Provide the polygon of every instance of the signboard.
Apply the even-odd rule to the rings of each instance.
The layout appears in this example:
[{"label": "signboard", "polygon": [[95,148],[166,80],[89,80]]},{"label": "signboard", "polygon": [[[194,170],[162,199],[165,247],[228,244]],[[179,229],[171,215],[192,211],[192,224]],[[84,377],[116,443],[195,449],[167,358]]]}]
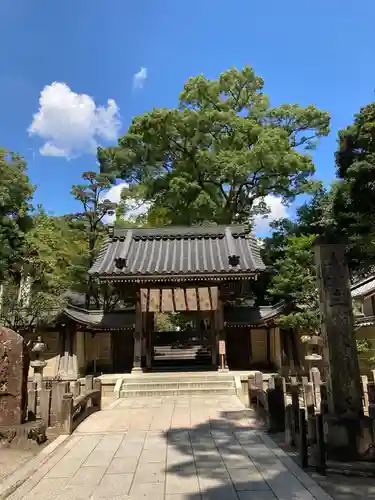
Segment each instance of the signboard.
[{"label": "signboard", "polygon": [[219,340],[219,354],[221,355],[225,355],[226,353],[226,344],[225,340]]}]

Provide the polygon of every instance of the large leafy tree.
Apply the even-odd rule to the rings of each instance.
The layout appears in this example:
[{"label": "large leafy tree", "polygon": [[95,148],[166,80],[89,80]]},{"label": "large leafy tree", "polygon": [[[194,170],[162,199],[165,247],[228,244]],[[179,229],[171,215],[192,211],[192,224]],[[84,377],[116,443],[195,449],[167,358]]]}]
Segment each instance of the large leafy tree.
[{"label": "large leafy tree", "polygon": [[19,267],[24,248],[24,237],[31,224],[29,204],[33,194],[34,188],[30,183],[26,171],[26,162],[20,157],[3,149],[0,149],[0,282],[4,281],[14,266]]},{"label": "large leafy tree", "polygon": [[341,181],[338,186],[333,205],[334,211],[334,216],[341,234],[346,237],[350,245],[351,264],[359,270],[368,268],[375,255],[375,102],[362,108],[355,118],[353,124],[343,130],[339,134],[339,145],[336,158],[337,175]]},{"label": "large leafy tree", "polygon": [[277,271],[271,282],[269,290],[270,295],[293,304],[295,308],[292,312],[281,316],[279,321],[281,326],[294,331],[300,334],[312,334],[319,333],[320,320],[319,309],[319,297],[317,287],[313,248],[313,241],[317,235],[309,235],[295,236],[286,237],[286,244],[284,252],[284,256],[275,262],[275,266]]},{"label": "large leafy tree", "polygon": [[210,221],[217,223],[249,222],[255,211],[265,211],[264,197],[270,194],[279,195],[286,201],[292,200],[299,194],[310,191],[313,185],[311,179],[314,169],[311,157],[306,150],[313,148],[318,138],[329,133],[329,114],[312,106],[302,107],[296,104],[285,104],[275,108],[270,106],[268,99],[263,92],[263,81],[249,66],[241,70],[233,69],[222,73],[217,80],[208,80],[202,75],[188,80],[179,99],[179,106],[174,109],[155,109],[142,115],[135,117],[125,136],[119,139],[118,147],[97,151],[102,171],[113,173],[130,183],[131,198],[142,198],[151,201],[150,217],[168,224],[192,224]]},{"label": "large leafy tree", "polygon": [[101,286],[93,280],[88,271],[95,261],[98,251],[106,234],[106,227],[104,223],[106,217],[114,215],[116,205],[105,197],[105,192],[115,184],[115,176],[108,174],[102,174],[88,170],[81,175],[85,183],[72,186],[72,194],[76,200],[80,202],[82,207],[81,211],[67,216],[71,223],[73,228],[80,231],[86,243],[86,252],[80,262],[75,267],[77,279],[76,281],[81,283],[80,291],[86,292],[86,307],[90,307],[93,302],[97,308],[104,306],[108,306],[113,296],[112,292],[106,287]]},{"label": "large leafy tree", "polygon": [[40,207],[33,215],[32,220],[33,225],[24,238],[24,245],[22,258],[20,262],[21,269],[19,273],[9,273],[8,277],[4,284],[4,289],[0,313],[1,322],[17,330],[23,330],[42,322],[49,323],[64,305],[64,292],[75,285],[75,277],[73,271],[75,264],[85,250],[79,233],[71,228],[63,217],[51,217]]}]

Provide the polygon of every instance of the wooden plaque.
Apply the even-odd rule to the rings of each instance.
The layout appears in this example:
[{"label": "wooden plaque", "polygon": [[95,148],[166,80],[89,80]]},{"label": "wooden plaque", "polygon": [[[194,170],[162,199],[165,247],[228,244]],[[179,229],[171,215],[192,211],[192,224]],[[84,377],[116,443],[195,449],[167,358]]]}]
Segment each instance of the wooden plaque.
[{"label": "wooden plaque", "polygon": [[160,312],[160,289],[150,289],[149,306],[149,312]]},{"label": "wooden plaque", "polygon": [[199,302],[199,309],[202,311],[207,311],[211,310],[211,304],[209,292],[208,288],[198,288]]},{"label": "wooden plaque", "polygon": [[176,311],[186,311],[186,303],[184,290],[181,288],[176,288],[175,290],[174,288],[174,293],[175,305]]},{"label": "wooden plaque", "polygon": [[173,295],[173,290],[171,289],[162,289],[162,304],[161,308],[162,312],[174,312]]}]

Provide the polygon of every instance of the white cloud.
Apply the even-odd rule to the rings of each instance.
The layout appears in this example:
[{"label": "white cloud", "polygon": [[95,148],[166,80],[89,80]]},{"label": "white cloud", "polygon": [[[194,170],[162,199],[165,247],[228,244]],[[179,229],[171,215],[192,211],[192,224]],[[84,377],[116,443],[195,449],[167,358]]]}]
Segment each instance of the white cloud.
[{"label": "white cloud", "polygon": [[255,234],[263,234],[269,231],[269,226],[270,222],[274,221],[281,218],[288,217],[288,213],[287,208],[282,202],[281,198],[272,195],[268,195],[263,199],[270,209],[270,213],[265,217],[261,215],[256,215],[254,219],[255,227]]},{"label": "white cloud", "polygon": [[[108,191],[102,193],[101,198],[102,201],[107,200],[111,201],[113,203],[119,204],[121,200],[121,194],[123,189],[128,187],[128,183],[122,182],[110,188]],[[127,204],[129,209],[124,219],[133,219],[133,218],[146,213],[149,207],[149,204],[145,203],[140,206],[138,202],[130,200],[128,200]],[[114,223],[116,219],[116,214],[105,217],[104,222],[108,224]]]},{"label": "white cloud", "polygon": [[78,156],[83,153],[95,153],[99,139],[112,140],[117,139],[121,123],[119,117],[119,109],[114,99],[109,99],[106,106],[97,106],[94,100],[90,96],[73,92],[66,83],[54,82],[50,85],[45,86],[40,95],[38,112],[34,114],[32,122],[28,129],[29,134],[38,136],[46,141],[40,149],[40,154],[47,156],[57,156],[69,158]]},{"label": "white cloud", "polygon": [[138,72],[133,75],[133,87],[136,89],[142,89],[148,76],[148,72],[146,67],[142,67],[141,68]]}]

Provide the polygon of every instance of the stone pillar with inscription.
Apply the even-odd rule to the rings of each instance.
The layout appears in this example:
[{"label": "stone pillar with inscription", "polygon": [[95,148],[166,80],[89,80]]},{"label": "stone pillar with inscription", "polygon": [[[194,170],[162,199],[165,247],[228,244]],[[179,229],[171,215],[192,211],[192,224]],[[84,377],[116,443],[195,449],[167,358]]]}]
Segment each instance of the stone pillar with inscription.
[{"label": "stone pillar with inscription", "polygon": [[346,263],[344,245],[328,243],[319,237],[315,242],[315,253],[317,276],[320,300],[320,309],[322,321],[321,328],[324,347],[323,351],[324,363],[324,369],[328,379],[328,399],[329,411],[337,416],[358,417],[362,412],[362,401],[359,368],[354,329],[354,320],[353,316],[348,267]]},{"label": "stone pillar with inscription", "polygon": [[323,377],[326,382],[328,410],[328,414],[324,415],[328,457],[341,460],[354,460],[362,458],[367,454],[372,441],[371,422],[363,416],[362,395],[358,358],[356,347],[354,324],[349,278],[349,273],[345,257],[345,246],[337,243],[332,243],[326,238],[318,237],[314,244],[317,280],[319,290],[321,321],[321,329],[323,344]]}]

